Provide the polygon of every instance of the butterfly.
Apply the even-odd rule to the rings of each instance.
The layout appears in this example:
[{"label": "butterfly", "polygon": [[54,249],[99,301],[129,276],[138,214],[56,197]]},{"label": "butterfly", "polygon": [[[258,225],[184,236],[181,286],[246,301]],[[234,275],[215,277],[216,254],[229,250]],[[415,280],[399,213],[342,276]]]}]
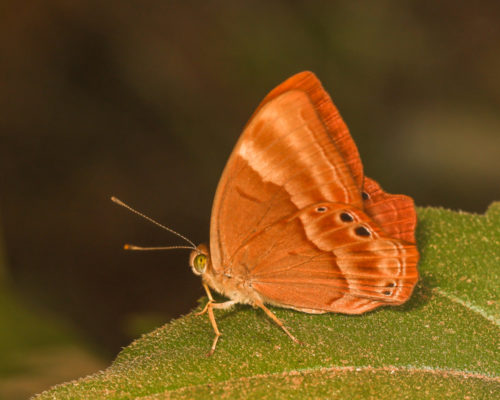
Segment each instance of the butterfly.
[{"label": "butterfly", "polygon": [[[220,334],[213,310],[229,308],[240,302],[262,309],[295,342],[299,342],[283,323],[266,305],[276,306],[313,314],[330,313],[360,314],[384,305],[400,305],[409,299],[418,279],[417,265],[419,254],[415,241],[416,215],[413,201],[409,196],[388,194],[373,180],[365,176],[357,148],[337,109],[313,72],[306,71],[294,75],[271,91],[260,104],[245,127],[227,162],[216,191],[210,223],[210,246],[193,244],[189,262],[193,272],[201,277],[208,301],[200,314],[207,313],[215,334],[209,355],[214,353]],[[230,299],[224,302],[215,302],[211,289]]]}]

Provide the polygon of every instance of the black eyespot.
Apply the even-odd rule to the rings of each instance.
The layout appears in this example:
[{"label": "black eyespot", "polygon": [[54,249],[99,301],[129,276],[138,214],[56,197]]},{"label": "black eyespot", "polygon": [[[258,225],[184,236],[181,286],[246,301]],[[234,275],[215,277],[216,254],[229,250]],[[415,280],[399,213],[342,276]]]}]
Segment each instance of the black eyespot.
[{"label": "black eyespot", "polygon": [[370,197],[368,193],[364,191],[363,190],[361,194],[364,201],[365,200],[366,200],[370,199]]},{"label": "black eyespot", "polygon": [[370,232],[366,227],[362,226],[360,226],[355,229],[355,234],[359,236],[368,237],[372,234]]},{"label": "black eyespot", "polygon": [[320,213],[327,211],[327,207],[324,207],[323,206],[316,208],[317,213],[318,212],[322,212]]},{"label": "black eyespot", "polygon": [[340,219],[344,222],[351,222],[355,219],[350,214],[346,212],[342,212],[340,215]]},{"label": "black eyespot", "polygon": [[384,291],[383,294],[387,296],[391,295],[391,292],[389,291]]},{"label": "black eyespot", "polygon": [[397,285],[393,282],[392,282],[388,284],[388,287],[394,287]]}]

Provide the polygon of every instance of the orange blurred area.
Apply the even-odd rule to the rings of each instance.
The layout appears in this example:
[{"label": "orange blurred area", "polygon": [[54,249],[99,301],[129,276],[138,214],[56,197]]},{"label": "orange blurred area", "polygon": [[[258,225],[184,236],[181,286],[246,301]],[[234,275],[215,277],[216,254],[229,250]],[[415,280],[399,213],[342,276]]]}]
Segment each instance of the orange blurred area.
[{"label": "orange blurred area", "polygon": [[[352,1],[146,2],[44,1],[4,3],[0,24],[1,61],[0,120],[0,225],[4,265],[0,267],[0,285],[8,286],[16,296],[2,298],[6,303],[21,301],[27,313],[49,315],[67,327],[66,344],[78,346],[83,365],[103,365],[136,336],[192,309],[203,292],[198,278],[188,269],[188,251],[124,252],[123,243],[145,246],[183,245],[181,240],[111,203],[112,194],[197,243],[207,241],[212,200],[221,171],[246,121],[260,101],[275,86],[294,73],[307,69],[316,73],[340,110],[360,151],[367,175],[377,180],[388,192],[411,195],[418,206],[438,206],[482,213],[492,201],[500,199],[500,51],[500,3],[493,1],[469,2]],[[15,324],[0,303],[0,326],[6,319],[13,329],[30,330],[26,324]],[[19,379],[12,364],[0,362],[0,373],[10,379]],[[42,342],[26,356],[27,364],[46,350]],[[68,364],[75,377],[84,374],[76,361]],[[48,380],[29,388],[33,392],[45,389]],[[61,379],[57,367],[52,384]]]}]

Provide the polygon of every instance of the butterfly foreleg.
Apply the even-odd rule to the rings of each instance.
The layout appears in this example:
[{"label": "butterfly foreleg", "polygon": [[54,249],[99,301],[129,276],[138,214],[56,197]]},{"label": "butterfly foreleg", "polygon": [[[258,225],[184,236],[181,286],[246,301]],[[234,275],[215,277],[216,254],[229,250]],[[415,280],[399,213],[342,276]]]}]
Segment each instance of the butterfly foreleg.
[{"label": "butterfly foreleg", "polygon": [[197,315],[201,315],[207,312],[210,321],[214,331],[215,335],[211,348],[207,355],[210,356],[214,353],[218,340],[221,335],[221,333],[218,328],[213,311],[213,309],[226,309],[231,307],[238,302],[234,300],[227,301],[222,303],[215,303],[215,302],[208,286],[203,282],[203,286],[207,294],[209,300],[201,312],[195,314]]},{"label": "butterfly foreleg", "polygon": [[254,305],[259,307],[260,308],[278,325],[295,343],[297,343],[301,344],[301,342],[296,338],[292,335],[280,319],[270,310],[260,301],[256,301],[255,300]]}]

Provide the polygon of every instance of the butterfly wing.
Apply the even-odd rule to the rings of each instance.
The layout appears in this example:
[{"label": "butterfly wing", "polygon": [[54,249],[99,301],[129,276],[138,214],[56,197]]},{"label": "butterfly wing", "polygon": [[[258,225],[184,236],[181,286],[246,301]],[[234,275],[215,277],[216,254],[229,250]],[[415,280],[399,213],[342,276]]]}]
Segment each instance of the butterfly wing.
[{"label": "butterfly wing", "polygon": [[269,303],[310,312],[324,312],[328,311],[358,314],[382,305],[394,305],[403,303],[410,295],[418,277],[416,266],[418,255],[414,245],[389,237],[362,210],[340,203],[325,202],[306,207],[288,218],[281,219],[253,236],[249,242],[238,251],[234,258],[235,263],[243,266],[249,284]]},{"label": "butterfly wing", "polygon": [[[215,196],[211,224],[211,256],[213,269],[246,280],[266,302],[312,312],[336,311],[350,313],[361,313],[382,304],[398,304],[407,299],[417,279],[416,265],[418,253],[414,245],[404,242],[402,237],[390,237],[373,216],[384,202],[370,179],[366,184],[371,199],[363,200],[362,189],[364,180],[358,152],[340,115],[313,73],[305,72],[292,77],[274,90],[265,98],[245,128],[225,168]],[[381,221],[388,226],[395,221],[394,212]],[[339,226],[335,224],[342,214],[350,215]],[[397,219],[403,218],[396,212]]]},{"label": "butterfly wing", "polygon": [[386,193],[382,190],[379,184],[370,178],[365,177],[363,189],[366,198],[364,201],[364,208],[367,214],[376,221],[383,230],[392,237],[404,240],[408,242],[415,243],[415,239],[414,235],[417,221],[414,203],[410,197],[403,195],[394,195]]},{"label": "butterfly wing", "polygon": [[356,180],[337,147],[334,139],[311,101],[309,92],[321,94],[329,100],[322,103],[330,105],[330,125],[335,126],[336,132],[348,132],[333,104],[313,73],[301,73],[289,79],[266,97],[246,126],[227,163],[218,186],[213,205],[210,236],[211,240],[211,255],[214,266],[227,265],[231,256],[247,237],[262,227],[307,205],[323,200],[337,201],[359,207],[363,205],[359,187],[361,179]]}]

